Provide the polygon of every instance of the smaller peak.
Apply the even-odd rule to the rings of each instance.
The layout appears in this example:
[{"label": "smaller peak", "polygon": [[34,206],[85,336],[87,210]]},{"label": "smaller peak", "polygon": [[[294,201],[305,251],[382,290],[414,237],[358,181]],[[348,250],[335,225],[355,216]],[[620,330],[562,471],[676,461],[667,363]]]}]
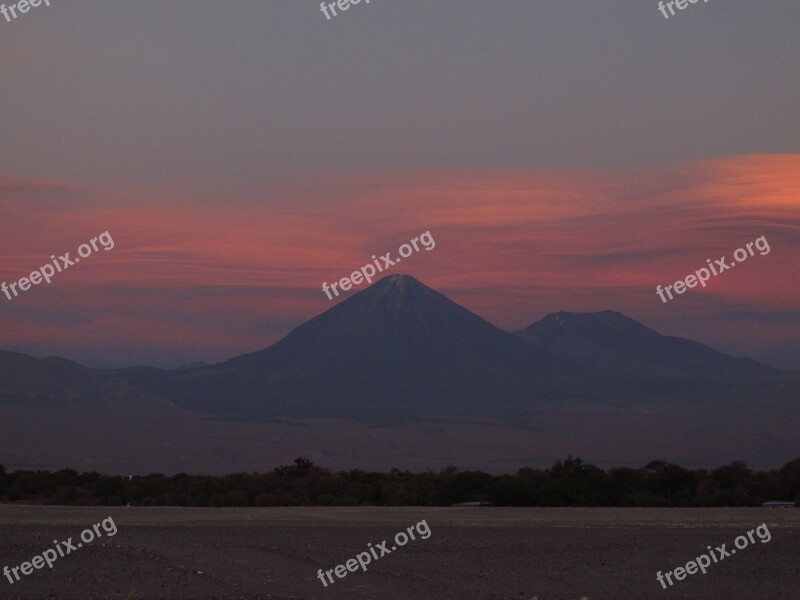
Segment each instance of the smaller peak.
[{"label": "smaller peak", "polygon": [[629,332],[636,331],[642,332],[646,331],[655,333],[644,325],[620,312],[612,310],[589,312],[580,312],[560,311],[551,313],[528,327],[525,331],[531,332],[536,331],[545,331],[549,328],[558,328],[562,330],[579,331],[586,331],[590,329],[603,330],[624,330]]},{"label": "smaller peak", "polygon": [[549,318],[553,318],[557,320],[562,320],[568,317],[584,319],[610,318],[630,320],[631,319],[622,313],[608,309],[601,311],[580,312],[560,311],[547,315],[543,320]]}]

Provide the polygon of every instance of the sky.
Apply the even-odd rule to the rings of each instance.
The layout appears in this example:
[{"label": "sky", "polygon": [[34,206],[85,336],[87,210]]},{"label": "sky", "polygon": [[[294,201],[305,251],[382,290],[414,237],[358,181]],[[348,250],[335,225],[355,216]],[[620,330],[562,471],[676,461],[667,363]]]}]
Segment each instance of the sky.
[{"label": "sky", "polygon": [[[729,353],[800,370],[800,285],[796,277],[800,244],[800,79],[798,73],[800,4],[787,0],[764,3],[709,0],[664,19],[654,2],[410,0],[362,2],[328,21],[312,1],[219,2],[172,0],[167,3],[52,0],[8,23],[0,16],[0,277],[10,284],[107,230],[115,248],[98,252],[11,300],[0,294],[0,348],[44,356],[57,354],[92,366],[175,365],[196,361],[214,362],[267,346],[333,304],[320,289],[428,230],[437,247],[411,255],[391,273],[409,273],[502,328],[516,331],[554,311],[618,310],[663,333],[696,339]],[[771,249],[664,304],[654,292],[765,235]]]}]

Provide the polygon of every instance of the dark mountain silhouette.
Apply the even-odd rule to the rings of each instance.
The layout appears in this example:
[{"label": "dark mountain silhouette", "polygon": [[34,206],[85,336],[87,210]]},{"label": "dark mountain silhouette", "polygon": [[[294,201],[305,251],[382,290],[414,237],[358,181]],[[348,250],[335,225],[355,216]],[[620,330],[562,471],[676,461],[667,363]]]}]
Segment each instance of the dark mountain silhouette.
[{"label": "dark mountain silhouette", "polygon": [[543,407],[584,404],[626,407],[648,401],[683,400],[698,402],[713,399],[755,399],[758,394],[776,392],[768,386],[797,381],[797,374],[790,375],[748,360],[727,356],[699,343],[660,334],[619,313],[555,313],[516,334],[505,332],[407,275],[392,275],[384,278],[304,324],[271,347],[211,366],[171,371],[143,367],[105,373],[106,377],[121,378],[148,392],[171,399],[184,408],[237,418],[294,417],[344,417],[391,421],[422,416],[521,418]]},{"label": "dark mountain silhouette", "polygon": [[141,387],[176,400],[181,406],[216,413],[235,413],[253,415],[302,415],[396,418],[418,414],[511,415],[518,408],[539,400],[560,398],[579,393],[577,386],[587,369],[544,353],[521,339],[498,328],[407,275],[393,275],[384,278],[292,331],[283,339],[265,350],[233,358],[219,365],[182,372],[167,372],[150,369],[128,370],[121,375]]},{"label": "dark mountain silhouette", "polygon": [[390,276],[355,294],[302,325],[271,347],[214,365],[193,364],[174,370],[140,367],[118,370],[91,370],[61,358],[40,359],[0,351],[0,457],[17,468],[74,467],[118,473],[179,472],[189,471],[225,473],[274,467],[274,461],[307,454],[346,468],[371,466],[423,469],[463,463],[502,472],[572,453],[602,457],[611,464],[635,464],[656,456],[698,464],[743,457],[770,466],[797,454],[799,375],[727,356],[699,343],[661,335],[618,313],[556,313],[517,333],[506,333],[409,276]]},{"label": "dark mountain silhouette", "polygon": [[118,370],[90,370],[58,357],[40,360],[14,353],[0,353],[0,400],[63,402],[109,401],[132,402],[156,396],[184,408],[233,419],[340,417],[395,423],[420,417],[489,417],[505,420],[528,420],[538,411],[585,405],[623,408],[656,402],[690,401],[697,403],[716,401],[756,404],[761,401],[797,397],[798,373],[775,370],[750,360],[727,356],[699,343],[660,334],[617,312],[552,314],[517,334],[505,332],[406,274],[386,277],[308,321],[271,347],[214,365],[195,364],[173,370],[140,367]]}]

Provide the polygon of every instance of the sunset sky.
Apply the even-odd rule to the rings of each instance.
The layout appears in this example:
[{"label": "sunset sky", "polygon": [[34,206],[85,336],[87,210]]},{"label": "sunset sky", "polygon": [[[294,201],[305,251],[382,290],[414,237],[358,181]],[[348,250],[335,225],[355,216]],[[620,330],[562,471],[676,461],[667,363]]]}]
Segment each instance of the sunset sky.
[{"label": "sunset sky", "polygon": [[[116,246],[97,253],[10,301],[0,294],[0,348],[44,356],[57,354],[92,366],[175,365],[201,360],[211,362],[267,346],[333,304],[320,289],[428,230],[436,241],[435,249],[414,254],[388,273],[408,273],[504,329],[518,330],[554,311],[618,310],[662,332],[699,340],[726,352],[800,370],[800,78],[798,74],[800,4],[790,0],[765,3],[710,0],[664,21],[654,2],[371,0],[327,22],[314,1],[120,3],[80,0],[40,7],[0,27],[0,281],[13,282],[107,230]],[[772,248],[666,304],[659,300],[654,287],[667,285],[764,235]]]}]

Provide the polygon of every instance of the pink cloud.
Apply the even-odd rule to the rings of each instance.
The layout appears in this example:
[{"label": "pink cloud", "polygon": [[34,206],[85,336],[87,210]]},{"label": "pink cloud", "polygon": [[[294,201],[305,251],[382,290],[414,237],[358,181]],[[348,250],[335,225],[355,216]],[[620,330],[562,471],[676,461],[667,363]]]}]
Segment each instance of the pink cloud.
[{"label": "pink cloud", "polygon": [[[0,321],[15,343],[64,345],[86,335],[100,345],[183,346],[196,348],[197,357],[250,350],[270,344],[296,325],[333,305],[320,291],[321,284],[342,278],[367,262],[429,229],[437,242],[435,250],[412,255],[395,272],[409,272],[502,327],[519,328],[553,310],[620,310],[648,322],[692,313],[699,306],[710,316],[734,305],[761,311],[797,309],[800,288],[794,276],[800,243],[800,155],[761,155],[723,158],[658,169],[602,173],[505,170],[456,170],[323,176],[225,196],[222,204],[141,195],[75,202],[81,193],[73,186],[50,182],[0,181],[0,248],[5,258],[0,275],[6,282],[19,279],[46,262],[108,229],[117,246],[97,254],[10,303],[3,300]],[[656,284],[667,285],[764,234],[773,249],[666,305],[655,295]],[[758,334],[752,323],[728,323],[749,336]],[[49,326],[37,325],[37,310],[52,316]],[[66,323],[84,320],[80,328]],[[29,200],[27,213],[19,200]]]}]

